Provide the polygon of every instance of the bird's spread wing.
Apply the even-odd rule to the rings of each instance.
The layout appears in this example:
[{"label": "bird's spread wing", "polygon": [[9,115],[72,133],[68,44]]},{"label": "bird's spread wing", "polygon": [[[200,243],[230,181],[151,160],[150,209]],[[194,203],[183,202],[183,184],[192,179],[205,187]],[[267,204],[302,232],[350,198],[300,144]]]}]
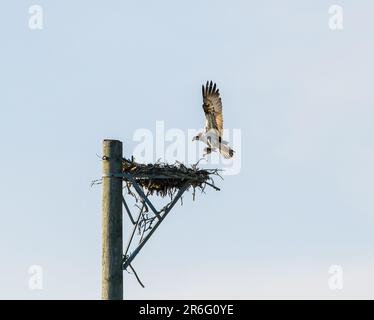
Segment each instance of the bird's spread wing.
[{"label": "bird's spread wing", "polygon": [[205,87],[202,85],[203,103],[203,108],[206,117],[206,121],[205,130],[208,131],[212,130],[216,130],[219,136],[222,137],[223,131],[223,123],[222,108],[222,104],[218,88],[216,88],[216,84],[211,81],[206,83]]}]

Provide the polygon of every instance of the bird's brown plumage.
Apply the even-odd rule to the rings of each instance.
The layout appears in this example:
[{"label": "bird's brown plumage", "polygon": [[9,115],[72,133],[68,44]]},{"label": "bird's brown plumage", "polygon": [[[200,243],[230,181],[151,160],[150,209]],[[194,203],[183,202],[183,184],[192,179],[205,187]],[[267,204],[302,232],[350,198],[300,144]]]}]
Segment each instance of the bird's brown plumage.
[{"label": "bird's brown plumage", "polygon": [[205,130],[208,131],[212,130],[216,130],[218,136],[222,138],[223,132],[223,123],[222,108],[222,104],[219,92],[219,90],[216,86],[216,84],[211,81],[208,81],[205,86],[206,87],[202,86],[203,104],[203,108],[206,118],[206,123]]}]

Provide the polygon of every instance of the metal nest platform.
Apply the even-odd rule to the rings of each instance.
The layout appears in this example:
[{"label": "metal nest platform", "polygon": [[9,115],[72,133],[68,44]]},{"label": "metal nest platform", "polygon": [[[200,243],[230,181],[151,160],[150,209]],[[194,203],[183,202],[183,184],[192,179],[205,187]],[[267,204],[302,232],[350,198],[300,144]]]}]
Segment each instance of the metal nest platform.
[{"label": "metal nest platform", "polygon": [[130,185],[135,181],[142,187],[149,191],[152,196],[155,192],[159,196],[164,197],[168,195],[171,196],[177,191],[183,188],[187,188],[188,189],[192,187],[194,191],[198,188],[203,192],[207,185],[217,190],[221,190],[215,186],[212,176],[218,176],[220,177],[218,169],[198,169],[197,164],[187,167],[181,163],[170,164],[158,162],[154,164],[140,164],[135,162],[134,159],[123,159],[123,177],[127,184]]},{"label": "metal nest platform", "polygon": [[[216,187],[213,178],[214,176],[222,178],[219,173],[220,169],[202,169],[198,168],[198,163],[189,167],[179,162],[172,164],[158,162],[153,164],[143,164],[137,163],[133,159],[122,159],[122,173],[115,176],[123,178],[123,188],[126,192],[128,196],[123,196],[123,205],[133,226],[133,229],[123,257],[123,270],[130,268],[136,277],[139,283],[143,286],[131,264],[134,259],[174,206],[181,198],[185,191],[192,189],[194,200],[197,189],[203,193],[207,186],[219,191],[220,189]],[[159,196],[163,198],[170,197],[169,201],[162,209],[157,210],[148,197],[153,195]],[[136,217],[133,216],[126,200],[129,196],[135,199],[135,205],[137,213]],[[134,248],[134,241],[136,233],[139,240]]]}]

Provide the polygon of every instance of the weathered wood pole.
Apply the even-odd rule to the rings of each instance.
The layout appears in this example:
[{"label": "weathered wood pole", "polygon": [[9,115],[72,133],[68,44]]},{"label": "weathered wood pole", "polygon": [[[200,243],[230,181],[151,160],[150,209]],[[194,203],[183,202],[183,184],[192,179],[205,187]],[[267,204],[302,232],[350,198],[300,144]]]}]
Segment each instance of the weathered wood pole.
[{"label": "weathered wood pole", "polygon": [[102,299],[107,300],[123,300],[123,275],[122,266],[123,246],[122,223],[122,179],[119,177],[113,177],[110,175],[122,173],[122,155],[123,153],[122,142],[117,140],[103,140],[103,180],[102,185],[103,189],[102,200]]}]

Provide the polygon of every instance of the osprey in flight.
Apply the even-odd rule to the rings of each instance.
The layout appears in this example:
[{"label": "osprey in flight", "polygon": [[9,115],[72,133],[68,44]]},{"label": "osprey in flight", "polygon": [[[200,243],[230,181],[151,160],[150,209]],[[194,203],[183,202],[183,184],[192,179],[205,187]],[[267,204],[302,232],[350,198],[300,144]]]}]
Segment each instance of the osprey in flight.
[{"label": "osprey in flight", "polygon": [[216,86],[216,84],[211,81],[208,81],[205,86],[206,87],[202,86],[203,104],[203,109],[205,114],[206,122],[204,131],[195,136],[192,141],[197,140],[204,142],[207,146],[204,150],[204,156],[218,149],[221,154],[227,159],[233,157],[234,150],[229,147],[227,142],[222,139],[223,133],[223,127],[222,104],[219,92],[219,90]]}]

